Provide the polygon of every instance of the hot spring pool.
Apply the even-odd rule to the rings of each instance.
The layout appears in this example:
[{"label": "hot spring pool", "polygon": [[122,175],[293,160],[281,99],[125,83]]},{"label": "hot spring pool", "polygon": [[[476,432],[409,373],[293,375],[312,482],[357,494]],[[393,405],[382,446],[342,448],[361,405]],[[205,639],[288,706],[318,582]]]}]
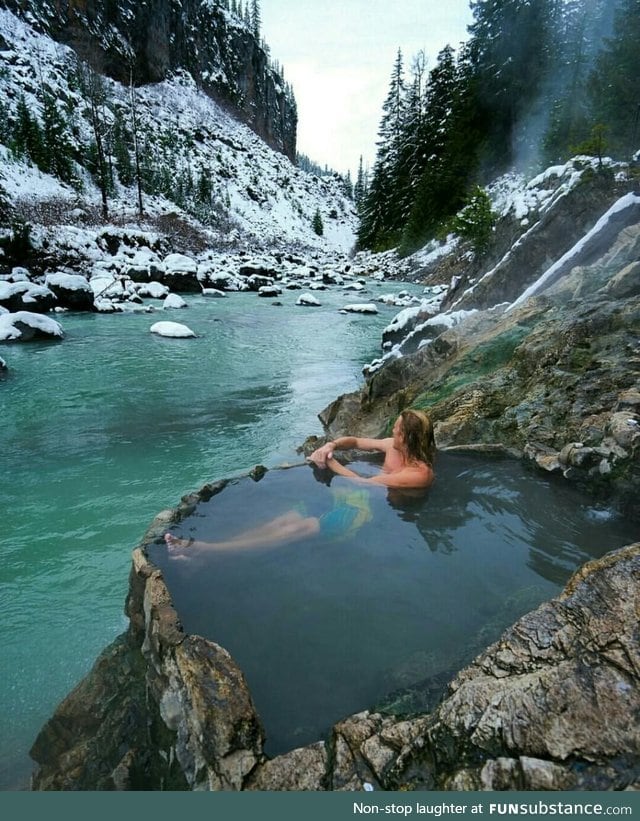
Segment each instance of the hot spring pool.
[{"label": "hot spring pool", "polygon": [[[320,535],[282,545],[225,552],[192,551],[182,560],[173,559],[162,544],[149,547],[150,558],[161,568],[185,631],[209,638],[228,649],[243,670],[267,733],[266,751],[272,756],[319,739],[341,718],[374,705],[392,711],[430,708],[436,681],[443,682],[523,614],[556,594],[579,565],[634,540],[633,526],[606,510],[598,510],[562,480],[552,483],[511,460],[445,453],[438,456],[435,483],[427,495],[408,496],[379,487],[365,488],[371,518],[346,540],[327,540]],[[353,489],[353,483],[335,476],[329,488],[307,467],[268,472],[261,481],[236,480],[174,528],[176,534],[207,540],[225,540],[293,509],[306,516],[319,516],[333,508],[336,489]],[[371,465],[357,464],[356,471],[371,472]]]}]

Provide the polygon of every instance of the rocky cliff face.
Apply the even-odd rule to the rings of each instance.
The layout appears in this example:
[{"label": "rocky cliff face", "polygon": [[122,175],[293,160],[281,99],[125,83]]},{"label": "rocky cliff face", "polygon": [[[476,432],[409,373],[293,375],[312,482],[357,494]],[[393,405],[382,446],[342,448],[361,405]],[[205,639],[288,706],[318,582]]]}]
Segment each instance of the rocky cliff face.
[{"label": "rocky cliff face", "polygon": [[[620,508],[629,517],[640,519],[637,489],[640,476],[640,350],[637,337],[640,324],[640,196],[628,193],[609,211],[611,190],[607,190],[600,210],[582,230],[601,224],[603,229],[582,240],[574,235],[570,245],[577,249],[557,269],[562,275],[548,282],[542,292],[507,311],[501,301],[507,269],[518,279],[518,291],[510,285],[512,298],[536,280],[537,268],[526,270],[527,240],[518,240],[515,250],[520,263],[513,268],[511,259],[480,282],[480,307],[492,303],[494,309],[478,310],[471,301],[476,289],[469,289],[462,298],[468,311],[455,326],[445,314],[412,331],[411,346],[372,371],[362,391],[338,399],[320,415],[331,437],[352,431],[370,437],[381,434],[401,409],[410,405],[427,409],[434,420],[439,447],[479,444],[498,446],[529,459],[543,470],[561,475]],[[536,267],[545,241],[543,231],[529,234]],[[570,223],[571,205],[566,200],[560,208],[568,214],[547,215],[547,224]],[[581,213],[584,205],[576,198],[576,206]],[[605,212],[611,217],[598,221]]]},{"label": "rocky cliff face", "polygon": [[297,116],[292,96],[286,93],[282,80],[269,66],[267,55],[245,24],[214,0],[149,0],[145,3],[134,0],[53,0],[44,3],[33,0],[2,0],[2,5],[56,40],[70,46],[97,71],[128,85],[132,77],[136,85],[159,82],[178,69],[188,70],[198,85],[215,100],[227,106],[271,146],[295,161]]}]

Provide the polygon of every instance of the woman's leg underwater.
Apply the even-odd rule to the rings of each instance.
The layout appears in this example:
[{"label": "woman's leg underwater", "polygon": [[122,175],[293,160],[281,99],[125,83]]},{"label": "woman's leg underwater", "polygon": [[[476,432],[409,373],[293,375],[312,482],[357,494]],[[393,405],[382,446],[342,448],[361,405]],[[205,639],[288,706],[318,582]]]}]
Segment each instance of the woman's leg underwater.
[{"label": "woman's leg underwater", "polygon": [[199,550],[228,550],[284,544],[302,538],[311,536],[319,532],[319,520],[315,517],[304,517],[295,511],[291,511],[262,525],[242,533],[230,539],[216,542],[194,541],[179,539],[168,533],[164,537],[168,547],[172,549],[180,549],[189,548]]}]

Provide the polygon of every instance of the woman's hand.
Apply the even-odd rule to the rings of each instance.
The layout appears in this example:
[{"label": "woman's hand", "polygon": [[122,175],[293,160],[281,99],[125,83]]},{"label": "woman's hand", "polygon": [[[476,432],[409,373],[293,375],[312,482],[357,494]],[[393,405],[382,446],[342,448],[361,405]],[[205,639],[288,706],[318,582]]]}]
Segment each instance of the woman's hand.
[{"label": "woman's hand", "polygon": [[323,469],[327,467],[327,460],[333,458],[333,451],[335,447],[335,442],[329,442],[316,450],[310,455],[309,460],[315,463],[319,467]]}]

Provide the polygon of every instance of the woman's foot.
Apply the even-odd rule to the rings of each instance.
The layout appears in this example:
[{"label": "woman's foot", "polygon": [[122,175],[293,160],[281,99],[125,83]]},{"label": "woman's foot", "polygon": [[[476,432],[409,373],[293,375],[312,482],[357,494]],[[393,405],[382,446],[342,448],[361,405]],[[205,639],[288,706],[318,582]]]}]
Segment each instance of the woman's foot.
[{"label": "woman's foot", "polygon": [[175,550],[187,548],[193,541],[189,539],[184,539],[176,538],[172,533],[165,533],[164,538],[165,542],[169,550]]}]

